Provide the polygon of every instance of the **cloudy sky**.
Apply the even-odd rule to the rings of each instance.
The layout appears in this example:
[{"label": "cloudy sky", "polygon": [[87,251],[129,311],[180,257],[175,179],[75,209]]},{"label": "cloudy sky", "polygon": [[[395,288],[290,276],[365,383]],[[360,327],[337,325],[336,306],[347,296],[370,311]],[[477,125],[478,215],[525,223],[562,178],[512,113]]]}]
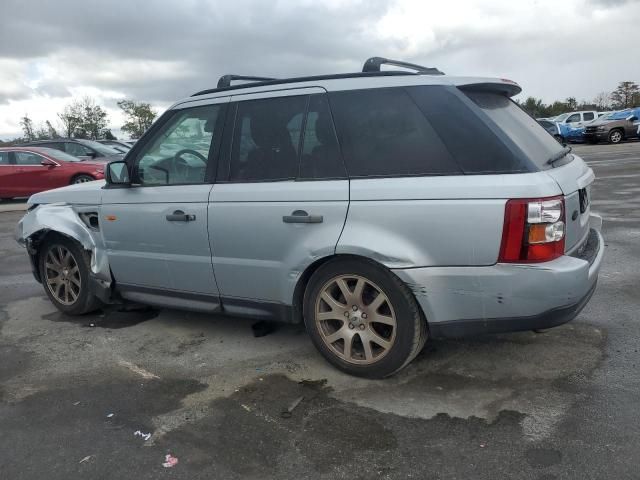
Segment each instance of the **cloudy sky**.
[{"label": "cloudy sky", "polygon": [[57,127],[57,113],[73,98],[91,94],[109,113],[111,125],[116,134],[123,123],[115,102],[126,97],[151,103],[160,111],[178,99],[214,85],[223,73],[257,74],[277,77],[357,71],[368,56],[379,56],[402,59],[439,68],[449,74],[509,77],[523,85],[525,95],[541,97],[546,101],[574,96],[580,100],[593,98],[599,92],[613,90],[620,80],[640,81],[640,0],[268,0],[99,0],[2,0],[3,25],[0,31],[0,140],[20,135],[19,117],[27,113],[37,124],[49,119]]}]

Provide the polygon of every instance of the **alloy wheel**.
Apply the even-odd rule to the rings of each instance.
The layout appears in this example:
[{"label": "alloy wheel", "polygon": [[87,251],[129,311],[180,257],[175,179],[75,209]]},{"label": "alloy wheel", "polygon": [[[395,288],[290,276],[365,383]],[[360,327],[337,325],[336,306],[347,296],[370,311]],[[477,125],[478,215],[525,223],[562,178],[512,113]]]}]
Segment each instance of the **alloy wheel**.
[{"label": "alloy wheel", "polygon": [[618,143],[622,140],[622,136],[621,132],[617,131],[615,131],[611,133],[610,138],[611,142],[614,143]]},{"label": "alloy wheel", "polygon": [[78,299],[81,289],[81,278],[78,264],[71,251],[61,245],[53,245],[48,251],[45,260],[45,280],[48,288],[55,300],[64,305],[71,305]]},{"label": "alloy wheel", "polygon": [[356,275],[339,275],[328,281],[321,289],[315,304],[315,322],[323,342],[333,353],[345,361],[355,364],[368,365],[375,363],[384,357],[394,345],[397,327],[396,316],[390,300],[386,293],[374,283],[364,277]]},{"label": "alloy wheel", "polygon": [[77,177],[76,177],[73,182],[75,184],[85,183],[90,182],[95,180],[91,177],[85,175],[81,175]]}]

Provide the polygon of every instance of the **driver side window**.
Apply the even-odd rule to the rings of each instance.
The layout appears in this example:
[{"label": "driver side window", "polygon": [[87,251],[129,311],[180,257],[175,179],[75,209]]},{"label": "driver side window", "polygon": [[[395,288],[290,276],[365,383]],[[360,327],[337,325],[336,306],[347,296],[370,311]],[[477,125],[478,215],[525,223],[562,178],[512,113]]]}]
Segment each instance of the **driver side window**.
[{"label": "driver side window", "polygon": [[176,111],[171,118],[154,136],[144,147],[135,160],[134,177],[135,181],[142,185],[158,185],[199,184],[204,183],[214,134],[218,121],[223,122],[222,104],[215,104]]}]

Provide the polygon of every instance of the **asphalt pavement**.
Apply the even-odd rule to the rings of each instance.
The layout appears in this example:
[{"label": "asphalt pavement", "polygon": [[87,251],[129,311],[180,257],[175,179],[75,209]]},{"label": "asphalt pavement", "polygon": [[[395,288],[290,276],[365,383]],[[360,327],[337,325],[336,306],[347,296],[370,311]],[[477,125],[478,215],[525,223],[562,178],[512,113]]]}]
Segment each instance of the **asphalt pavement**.
[{"label": "asphalt pavement", "polygon": [[[640,338],[640,141],[619,145],[576,146],[574,150],[590,164],[598,177],[592,191],[593,210],[604,217],[603,231],[607,246],[597,292],[575,321],[540,334],[530,332],[431,342],[410,366],[389,380],[367,381],[343,375],[324,363],[301,326],[282,325],[275,333],[256,339],[252,334],[251,321],[166,310],[123,311],[111,310],[74,318],[57,313],[31,275],[26,252],[13,241],[13,228],[23,212],[0,212],[0,478],[5,479],[268,479],[369,479],[373,478],[460,479],[628,479],[640,477],[640,377],[638,367]],[[179,460],[174,467],[163,467],[167,454]]]}]

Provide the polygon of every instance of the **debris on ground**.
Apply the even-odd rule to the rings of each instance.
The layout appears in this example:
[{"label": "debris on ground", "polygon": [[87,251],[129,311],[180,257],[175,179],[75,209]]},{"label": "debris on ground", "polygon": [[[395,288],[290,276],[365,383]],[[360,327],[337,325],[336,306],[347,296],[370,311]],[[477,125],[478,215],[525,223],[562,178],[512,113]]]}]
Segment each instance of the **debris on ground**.
[{"label": "debris on ground", "polygon": [[291,418],[293,410],[301,403],[304,398],[304,396],[299,396],[301,397],[296,398],[290,405],[289,407],[281,412],[281,417],[286,418]]},{"label": "debris on ground", "polygon": [[240,404],[242,405],[240,406],[248,412],[251,412],[251,408],[248,406],[244,404]]},{"label": "debris on ground", "polygon": [[73,403],[74,406],[77,406],[82,402],[78,401]]},{"label": "debris on ground", "polygon": [[171,468],[178,464],[178,458],[171,455],[172,454],[169,454],[165,455],[165,461],[161,465],[165,468]]},{"label": "debris on ground", "polygon": [[277,323],[273,322],[265,321],[258,321],[252,325],[252,328],[254,337],[262,337],[271,334],[277,330]]},{"label": "debris on ground", "polygon": [[151,438],[152,434],[150,433],[143,433],[142,431],[138,430],[135,433],[134,431],[134,436],[138,436],[142,437],[145,441],[147,441]]},{"label": "debris on ground", "polygon": [[88,455],[80,460],[79,463],[80,464],[84,463],[90,460],[95,455]]},{"label": "debris on ground", "polygon": [[114,413],[110,413],[105,416],[108,418],[112,418],[114,415]]}]

